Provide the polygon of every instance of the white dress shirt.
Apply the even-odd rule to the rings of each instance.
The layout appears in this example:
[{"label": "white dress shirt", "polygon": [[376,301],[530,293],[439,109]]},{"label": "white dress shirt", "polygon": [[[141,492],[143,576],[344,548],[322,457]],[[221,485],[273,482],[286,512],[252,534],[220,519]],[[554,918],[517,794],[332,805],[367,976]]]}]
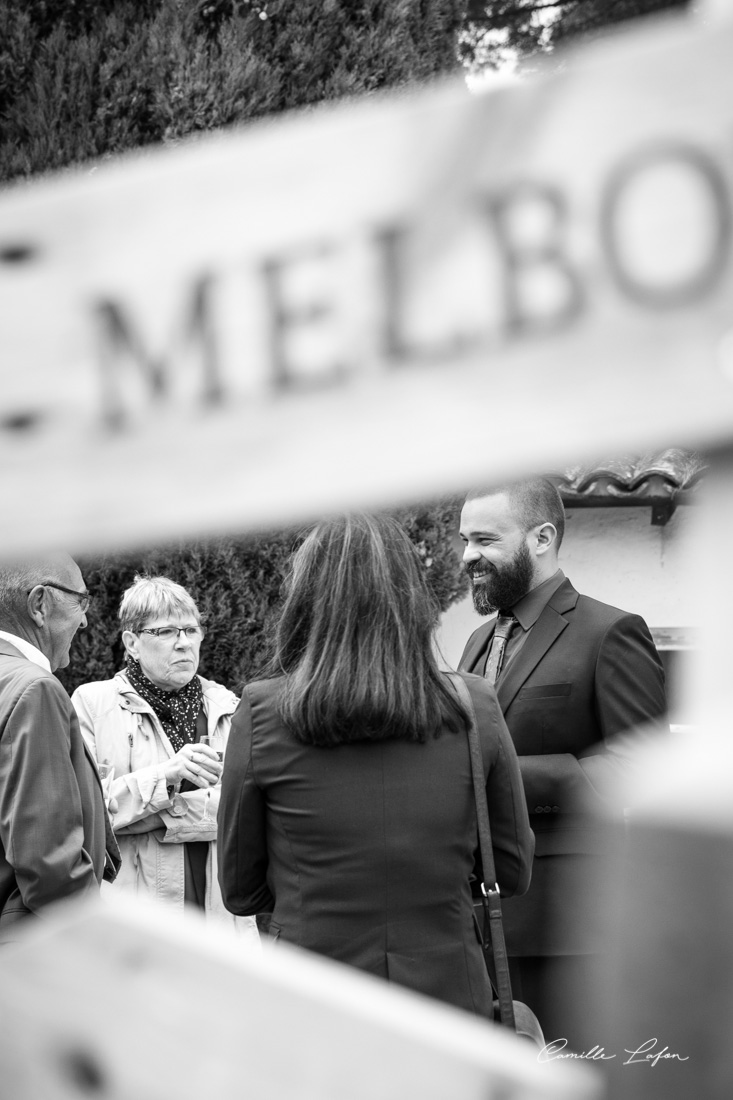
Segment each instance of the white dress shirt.
[{"label": "white dress shirt", "polygon": [[0,630],[0,638],[9,642],[14,646],[27,658],[48,672],[52,671],[48,658],[35,646],[26,640],[6,631]]}]

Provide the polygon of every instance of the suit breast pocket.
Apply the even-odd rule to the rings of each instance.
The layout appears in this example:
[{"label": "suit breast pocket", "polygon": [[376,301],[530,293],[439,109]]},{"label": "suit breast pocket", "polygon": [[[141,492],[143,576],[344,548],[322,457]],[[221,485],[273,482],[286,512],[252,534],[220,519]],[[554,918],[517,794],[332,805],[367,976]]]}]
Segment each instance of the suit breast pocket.
[{"label": "suit breast pocket", "polygon": [[556,747],[558,733],[564,726],[570,700],[572,685],[568,683],[529,686],[524,688],[518,693],[507,714],[507,720],[517,751],[521,755],[532,755],[565,750]]},{"label": "suit breast pocket", "polygon": [[572,687],[572,683],[539,685],[524,688],[518,693],[517,702],[522,701],[549,699],[565,698],[571,695]]}]

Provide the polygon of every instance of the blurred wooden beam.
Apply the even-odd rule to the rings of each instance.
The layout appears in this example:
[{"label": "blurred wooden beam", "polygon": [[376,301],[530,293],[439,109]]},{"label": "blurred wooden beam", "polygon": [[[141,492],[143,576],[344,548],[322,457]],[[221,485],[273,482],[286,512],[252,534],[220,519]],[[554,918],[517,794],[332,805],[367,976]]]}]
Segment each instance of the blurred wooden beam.
[{"label": "blurred wooden beam", "polygon": [[63,909],[29,930],[21,943],[0,952],[0,1058],[3,1096],[17,1100],[65,1100],[94,1096],[123,1100],[239,1100],[243,1095],[281,1100],[441,1100],[453,1096],[466,1100],[600,1100],[599,1082],[587,1067],[539,1063],[537,1047],[502,1028],[284,944],[259,955],[245,954],[237,937],[194,916],[182,920],[161,909],[115,901],[115,908],[93,906]]}]

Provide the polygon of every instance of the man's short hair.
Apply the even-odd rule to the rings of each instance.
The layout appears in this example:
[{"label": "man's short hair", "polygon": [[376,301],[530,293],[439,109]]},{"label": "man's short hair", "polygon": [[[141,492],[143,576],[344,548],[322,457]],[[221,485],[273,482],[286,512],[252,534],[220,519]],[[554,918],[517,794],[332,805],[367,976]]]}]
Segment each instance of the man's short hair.
[{"label": "man's short hair", "polygon": [[27,595],[36,585],[51,581],[58,576],[60,559],[56,556],[20,560],[0,560],[0,617],[17,621],[27,615]]},{"label": "man's short hair", "polygon": [[466,500],[506,493],[510,501],[515,515],[525,535],[535,527],[547,522],[552,523],[557,531],[556,546],[558,550],[564,537],[565,525],[565,510],[559,491],[553,481],[546,477],[539,476],[503,485],[472,489],[467,495]]},{"label": "man's short hair", "polygon": [[124,592],[119,609],[119,616],[122,631],[127,630],[137,634],[152,618],[190,615],[197,623],[201,623],[202,617],[194,600],[184,587],[164,576],[137,575],[132,585]]}]

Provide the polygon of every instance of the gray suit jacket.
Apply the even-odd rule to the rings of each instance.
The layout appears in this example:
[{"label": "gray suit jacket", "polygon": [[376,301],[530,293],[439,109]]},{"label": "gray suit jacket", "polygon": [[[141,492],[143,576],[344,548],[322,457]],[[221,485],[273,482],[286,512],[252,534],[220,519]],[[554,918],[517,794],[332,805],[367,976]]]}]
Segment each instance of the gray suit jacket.
[{"label": "gray suit jacket", "polygon": [[[0,943],[14,939],[20,921],[51,903],[66,898],[96,894],[103,876],[114,877],[118,855],[109,825],[97,769],[81,735],[76,715],[66,692],[56,677],[22,655],[12,644],[0,638]],[[111,839],[109,859],[105,852]]]}]

